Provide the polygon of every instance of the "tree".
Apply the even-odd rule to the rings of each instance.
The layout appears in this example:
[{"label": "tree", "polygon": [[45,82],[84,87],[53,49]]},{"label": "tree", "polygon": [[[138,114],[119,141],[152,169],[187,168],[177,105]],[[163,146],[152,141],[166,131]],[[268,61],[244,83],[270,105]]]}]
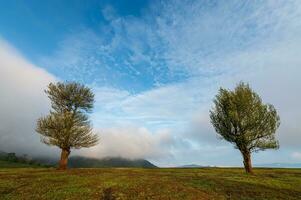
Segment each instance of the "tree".
[{"label": "tree", "polygon": [[247,84],[240,82],[233,91],[231,91],[221,88],[214,101],[214,106],[210,113],[211,122],[213,125],[217,133],[224,139],[229,142],[234,144],[236,148],[240,151],[243,157],[245,170],[248,173],[252,173],[251,154],[253,152],[269,149],[275,149],[279,148],[279,144],[275,137],[275,133],[280,124],[280,119],[273,105],[269,104],[264,104],[258,94],[255,93]]},{"label": "tree", "polygon": [[53,145],[59,147],[61,150],[61,158],[59,164],[59,169],[67,169],[68,157],[72,148],[79,149],[83,147],[87,148],[96,145],[98,142],[98,136],[92,132],[92,126],[87,115],[92,111],[94,100],[94,95],[90,89],[81,84],[74,82],[65,82],[67,83],[58,82],[57,84],[50,83],[45,91],[51,101],[51,105],[52,109],[48,115],[38,119],[36,129],[37,133],[41,134],[41,141],[48,145]]}]

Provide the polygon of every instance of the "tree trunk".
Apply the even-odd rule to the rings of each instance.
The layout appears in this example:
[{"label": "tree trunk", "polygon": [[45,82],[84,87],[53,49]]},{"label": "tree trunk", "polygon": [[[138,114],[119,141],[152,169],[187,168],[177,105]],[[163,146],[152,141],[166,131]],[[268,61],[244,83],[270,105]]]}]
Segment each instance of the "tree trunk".
[{"label": "tree trunk", "polygon": [[253,173],[251,159],[251,155],[248,151],[247,153],[243,153],[243,157],[244,161],[243,161],[246,173]]},{"label": "tree trunk", "polygon": [[62,170],[66,170],[67,168],[68,161],[68,157],[70,153],[70,150],[66,149],[62,149],[61,154],[61,158],[59,163],[59,167],[58,169]]}]

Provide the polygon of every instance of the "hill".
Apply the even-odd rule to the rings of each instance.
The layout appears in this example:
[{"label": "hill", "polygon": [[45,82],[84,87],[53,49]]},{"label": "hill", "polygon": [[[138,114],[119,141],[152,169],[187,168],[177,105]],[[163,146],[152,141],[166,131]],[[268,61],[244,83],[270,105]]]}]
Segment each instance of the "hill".
[{"label": "hill", "polygon": [[0,160],[0,168],[28,168],[28,167],[33,168],[42,167],[34,164],[23,163],[15,162]]},{"label": "hill", "polygon": [[264,164],[260,164],[254,165],[256,167],[261,167],[276,168],[301,168],[301,163],[268,163]]},{"label": "hill", "polygon": [[226,199],[237,200],[280,200],[284,199],[297,200],[301,200],[301,169],[254,169],[254,175],[246,175],[243,169],[239,168],[197,168],[184,169],[176,168],[157,169],[127,168],[72,169],[65,171],[61,171],[50,168],[17,168],[2,168],[0,171],[0,199],[75,199],[79,200],[84,199],[98,199],[105,200],[110,199],[133,200],[148,199],[153,200],[160,199],[165,200],[169,199],[176,200],[196,199],[201,200],[209,199],[222,200]]},{"label": "hill", "polygon": [[29,157],[26,155],[18,156],[14,153],[8,153],[1,151],[0,152],[0,168],[15,168],[34,167],[51,167],[51,166]]},{"label": "hill", "polygon": [[[158,168],[154,164],[144,159],[129,159],[118,157],[109,157],[101,159],[92,158],[79,156],[71,156],[68,163],[68,167],[73,168],[106,168],[110,167],[135,168]],[[7,153],[0,150],[0,167],[7,167],[11,166],[18,167],[25,167],[32,166],[30,167],[41,166],[49,167],[52,166],[56,166],[58,162],[58,159],[43,157],[34,158],[30,158],[26,155],[18,156],[14,153]]]},{"label": "hill", "polygon": [[184,165],[176,167],[179,168],[202,168],[211,167],[209,166],[205,166],[194,164],[190,164],[188,165]]},{"label": "hill", "polygon": [[77,156],[73,156],[69,158],[68,166],[71,168],[93,168],[114,167],[122,167],[126,168],[130,167],[143,168],[156,168],[157,166],[146,160],[142,159],[132,159],[134,160],[117,157],[109,157],[101,159],[90,158],[86,157]]}]

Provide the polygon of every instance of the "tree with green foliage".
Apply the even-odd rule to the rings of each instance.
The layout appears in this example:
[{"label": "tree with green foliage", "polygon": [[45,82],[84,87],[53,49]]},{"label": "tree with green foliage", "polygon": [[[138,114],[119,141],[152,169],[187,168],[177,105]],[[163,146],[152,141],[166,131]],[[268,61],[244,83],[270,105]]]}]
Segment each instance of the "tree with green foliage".
[{"label": "tree with green foliage", "polygon": [[279,144],[275,137],[275,133],[280,124],[280,119],[273,105],[269,104],[264,104],[258,94],[253,91],[247,83],[240,82],[233,91],[228,90],[221,88],[214,101],[214,106],[210,113],[211,122],[213,125],[217,133],[224,139],[229,142],[234,144],[236,148],[240,151],[243,157],[245,170],[248,173],[252,173],[251,154],[252,152],[256,152],[260,150],[273,149],[279,148]]},{"label": "tree with green foliage", "polygon": [[55,84],[51,82],[45,92],[51,100],[51,105],[52,109],[49,115],[38,119],[36,129],[37,133],[41,134],[41,141],[48,145],[53,145],[59,147],[61,150],[61,158],[59,164],[59,169],[67,169],[68,157],[72,148],[77,149],[84,147],[87,148],[95,145],[98,143],[98,139],[97,135],[93,133],[91,124],[88,117],[88,113],[92,111],[94,100],[94,95],[91,90],[91,89],[81,84],[74,82],[67,82],[65,83],[59,82]]}]

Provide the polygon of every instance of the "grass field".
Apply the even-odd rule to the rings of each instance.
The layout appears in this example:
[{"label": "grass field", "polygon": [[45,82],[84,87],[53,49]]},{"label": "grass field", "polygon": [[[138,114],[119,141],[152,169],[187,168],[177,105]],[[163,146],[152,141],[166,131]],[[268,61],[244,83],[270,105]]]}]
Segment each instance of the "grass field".
[{"label": "grass field", "polygon": [[106,169],[73,169],[66,171],[60,171],[49,168],[0,168],[0,199],[97,199],[159,199],[181,200],[188,199],[261,199],[283,199],[287,200],[292,199],[301,199],[301,169],[255,169],[255,175],[246,175],[242,169],[225,169],[221,168],[195,169],[122,169],[118,168]]}]

